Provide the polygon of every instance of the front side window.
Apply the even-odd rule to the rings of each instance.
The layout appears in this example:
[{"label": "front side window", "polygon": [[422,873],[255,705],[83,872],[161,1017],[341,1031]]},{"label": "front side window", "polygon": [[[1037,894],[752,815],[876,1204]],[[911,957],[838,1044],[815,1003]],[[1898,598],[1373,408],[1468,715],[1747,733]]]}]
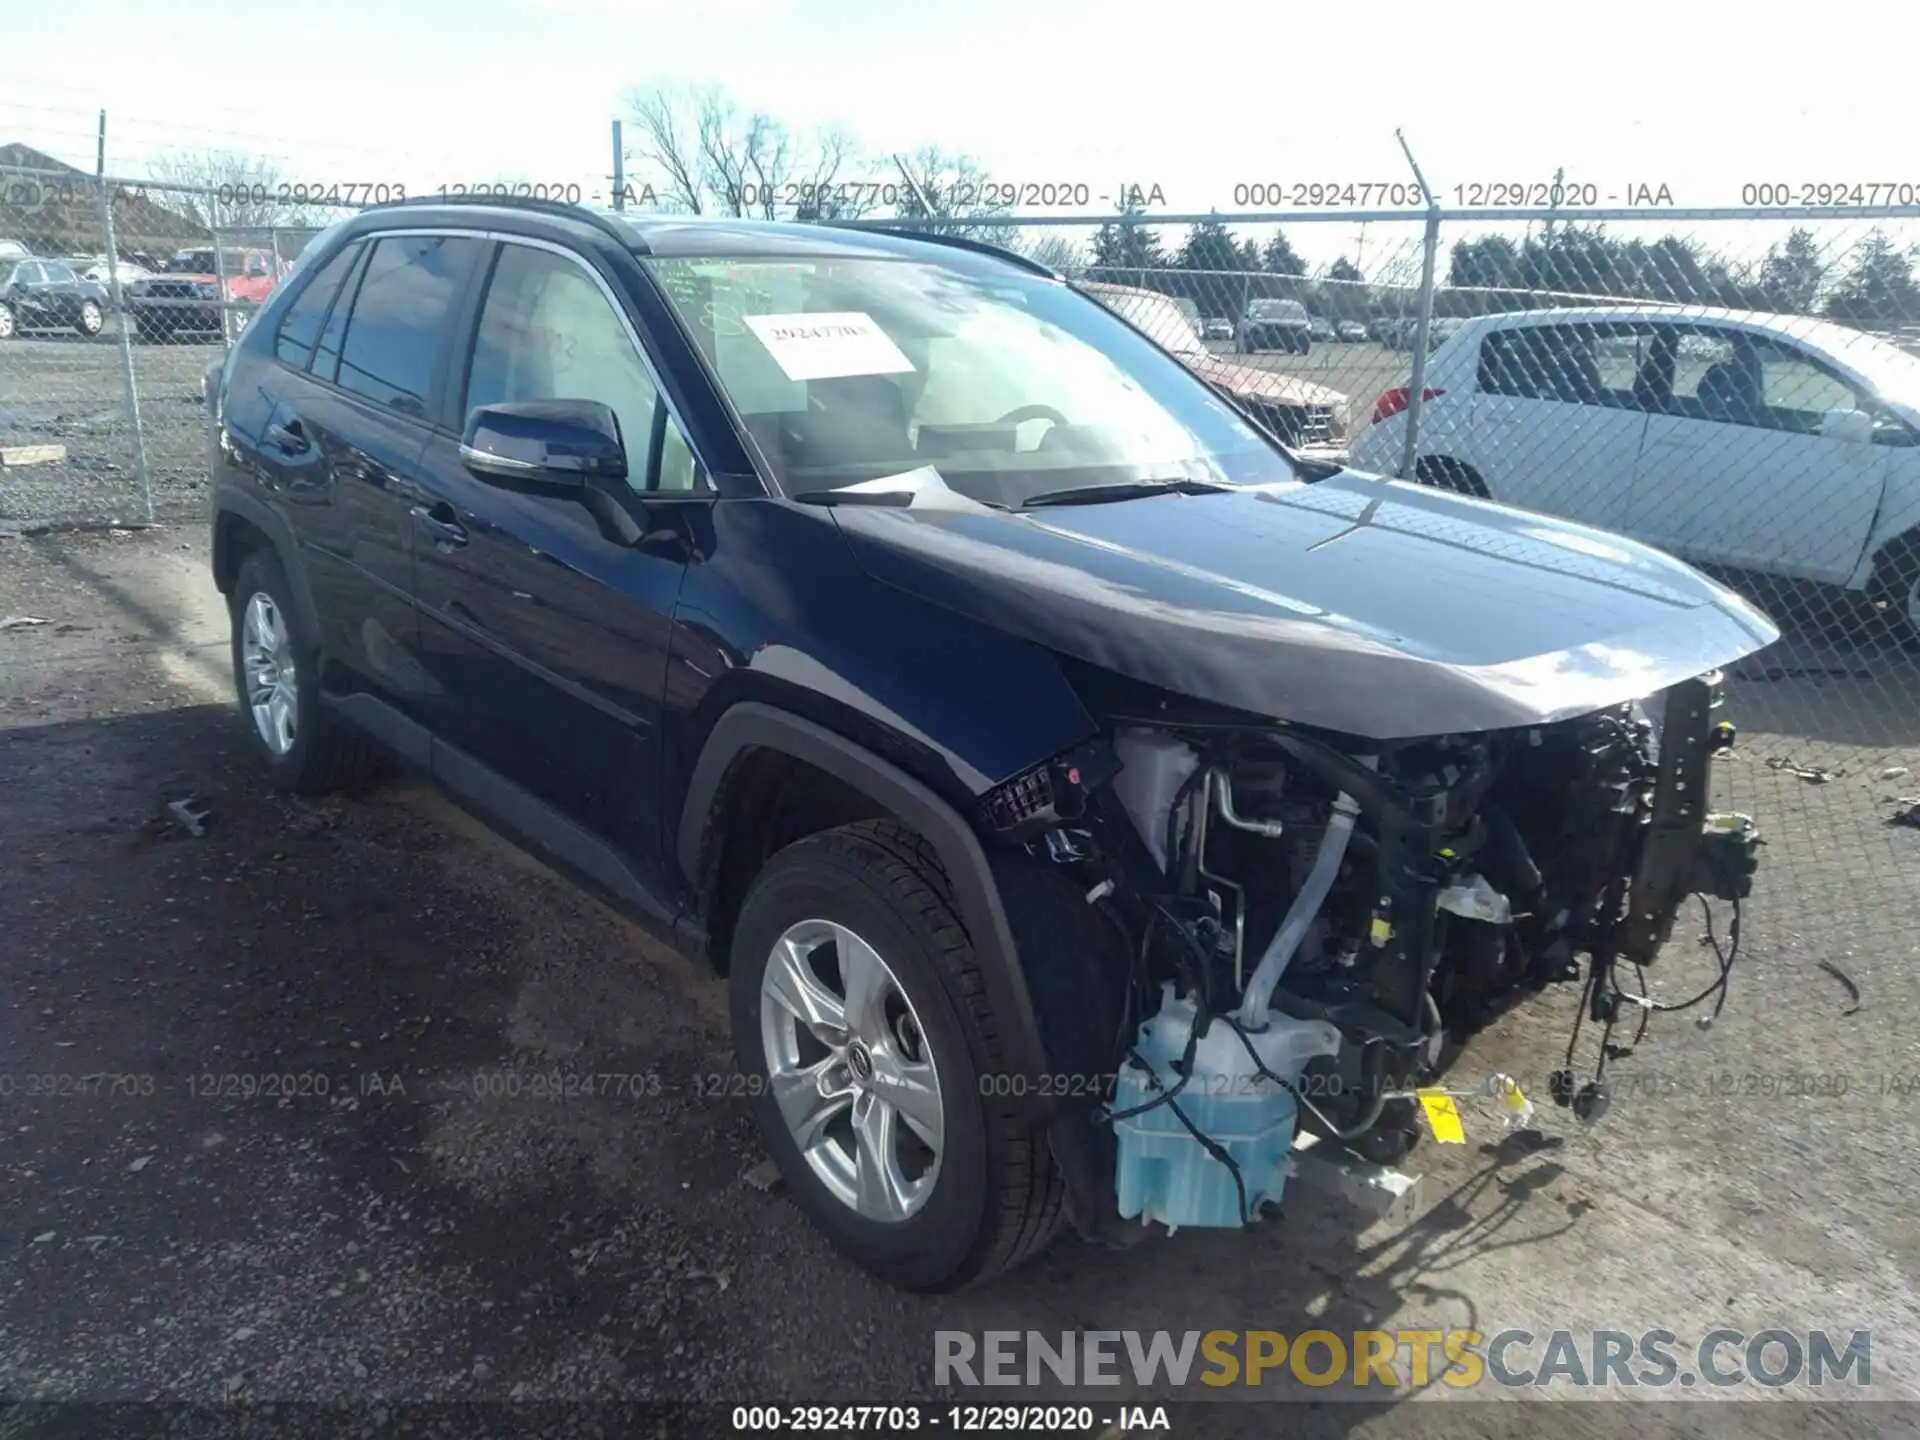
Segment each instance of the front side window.
[{"label": "front side window", "polygon": [[75,284],[77,278],[72,270],[64,264],[55,262],[44,262],[42,266],[47,282],[58,284]]},{"label": "front side window", "polygon": [[1778,343],[1759,342],[1756,346],[1760,375],[1761,400],[1769,423],[1776,427],[1809,434],[1818,434],[1829,410],[1868,409],[1853,387],[1802,352]]},{"label": "front side window", "polygon": [[1850,384],[1794,346],[1743,331],[1702,328],[1680,332],[1674,356],[1673,404],[1676,413],[1695,419],[1808,434],[1818,434],[1829,409],[1869,409],[1869,403]]},{"label": "front side window", "polygon": [[530,246],[508,244],[501,249],[480,319],[462,414],[482,405],[533,400],[564,399],[599,401],[614,411],[627,454],[631,484],[643,484],[658,398],[649,374],[624,324],[593,278],[571,260]]},{"label": "front side window", "polygon": [[[305,369],[313,356],[313,348],[330,305],[343,277],[350,271],[362,248],[360,241],[342,248],[319,269],[285,313],[276,337],[276,358],[295,369]],[[344,317],[344,304],[338,313]]]},{"label": "front side window", "polygon": [[424,418],[435,359],[454,298],[482,242],[469,238],[443,236],[389,236],[375,242],[348,316],[336,377],[342,387],[402,413]]},{"label": "front side window", "polygon": [[1261,483],[1293,477],[1287,458],[1180,364],[1095,303],[1058,282],[1016,273],[971,274],[939,265],[873,258],[788,261],[656,258],[647,262],[775,478],[788,493],[818,491],[932,465],[949,487],[983,502],[1017,506],[1044,492],[1089,486],[1185,480]]}]

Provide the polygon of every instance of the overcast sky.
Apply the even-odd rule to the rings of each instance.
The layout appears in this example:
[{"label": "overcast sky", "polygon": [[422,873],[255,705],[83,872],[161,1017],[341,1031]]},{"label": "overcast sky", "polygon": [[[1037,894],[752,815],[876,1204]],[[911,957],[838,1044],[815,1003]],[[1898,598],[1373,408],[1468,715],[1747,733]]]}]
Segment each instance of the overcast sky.
[{"label": "overcast sky", "polygon": [[[1232,209],[1235,184],[1264,181],[1401,182],[1408,174],[1392,133],[1401,126],[1446,204],[1459,184],[1546,181],[1559,166],[1606,198],[1664,184],[1679,205],[1740,204],[1743,183],[1920,182],[1907,61],[1920,27],[1915,6],[1869,3],[1815,21],[1811,11],[1619,0],[1602,7],[1535,4],[1149,7],[1050,0],[975,0],[939,7],[900,0],[334,0],[247,0],[214,6],[177,0],[61,0],[11,7],[3,29],[12,63],[0,95],[0,141],[20,140],[92,169],[94,112],[109,111],[109,168],[138,175],[155,155],[184,148],[243,149],[273,155],[288,180],[403,183],[413,190],[506,177],[605,186],[611,121],[628,86],[661,76],[722,84],[740,101],[802,127],[839,124],[877,153],[933,142],[977,156],[997,179],[1087,183],[1097,198],[1125,182],[1160,185],[1170,211]],[[1319,264],[1357,248],[1353,226],[1291,226],[1295,247]],[[1372,226],[1364,266],[1372,274],[1390,253],[1410,259],[1418,226]],[[1787,228],[1778,222],[1726,231],[1724,249],[1756,254]],[[1865,227],[1822,236],[1837,250]]]}]

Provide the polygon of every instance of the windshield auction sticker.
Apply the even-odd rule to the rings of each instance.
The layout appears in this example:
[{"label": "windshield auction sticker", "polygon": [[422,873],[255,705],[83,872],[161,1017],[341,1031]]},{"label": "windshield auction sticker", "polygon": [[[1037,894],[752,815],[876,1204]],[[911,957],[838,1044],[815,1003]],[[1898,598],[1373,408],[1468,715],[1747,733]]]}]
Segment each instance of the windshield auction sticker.
[{"label": "windshield auction sticker", "polygon": [[908,372],[914,368],[909,359],[866,312],[831,312],[747,316],[743,318],[790,380],[799,381]]}]

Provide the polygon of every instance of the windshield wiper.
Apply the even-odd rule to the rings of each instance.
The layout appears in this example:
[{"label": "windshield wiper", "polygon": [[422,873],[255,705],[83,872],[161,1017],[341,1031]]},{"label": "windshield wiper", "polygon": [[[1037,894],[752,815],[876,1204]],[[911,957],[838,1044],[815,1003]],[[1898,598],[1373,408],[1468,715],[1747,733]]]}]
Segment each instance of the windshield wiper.
[{"label": "windshield wiper", "polygon": [[1236,487],[1220,483],[1190,479],[1173,479],[1157,481],[1141,481],[1068,488],[1039,494],[1026,500],[1020,509],[1059,505],[1106,503],[1172,493],[1183,494],[1209,494],[1229,492]]}]

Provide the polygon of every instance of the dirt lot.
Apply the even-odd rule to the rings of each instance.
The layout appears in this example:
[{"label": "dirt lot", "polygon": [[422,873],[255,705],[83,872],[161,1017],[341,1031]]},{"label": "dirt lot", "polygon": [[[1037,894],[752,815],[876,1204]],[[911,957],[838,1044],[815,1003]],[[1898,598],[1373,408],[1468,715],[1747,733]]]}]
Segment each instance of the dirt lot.
[{"label": "dirt lot", "polygon": [[[1459,1074],[1515,1073],[1542,1104],[1541,1137],[1516,1142],[1469,1106],[1469,1144],[1421,1148],[1425,1209],[1399,1229],[1294,1192],[1283,1217],[1248,1235],[1185,1232],[1109,1252],[1066,1238],[1037,1263],[985,1290],[939,1299],[894,1294],[838,1261],[786,1200],[742,1183],[760,1157],[743,1101],[708,1097],[730,1067],[721,989],[416,784],[398,779],[359,799],[295,803],[266,791],[227,700],[225,629],[196,528],[0,540],[0,616],[47,620],[0,631],[0,1395],[11,1400],[518,1400],[517,1418],[577,1430],[553,1401],[876,1402],[932,1398],[933,1331],[1461,1326],[1674,1331],[1688,1345],[1715,1327],[1872,1329],[1872,1398],[1920,1397],[1920,1238],[1911,1207],[1917,1116],[1904,1079],[1920,1073],[1920,832],[1886,826],[1884,767],[1920,763],[1920,705],[1888,677],[1782,652],[1733,683],[1732,710],[1751,732],[1725,773],[1728,796],[1761,816],[1773,840],[1728,1010],[1711,1030],[1669,1020],[1617,1072],[1622,1091],[1607,1119],[1587,1130],[1544,1100],[1575,1000],[1560,992],[1479,1037]],[[1437,1383],[1418,1393],[1307,1391],[1289,1381],[1177,1414],[1179,1435],[1913,1434],[1915,1411],[1749,1386],[1706,1406],[1472,1401]],[[1677,994],[1710,974],[1690,916],[1656,980]],[[615,1094],[548,1099],[546,1075],[627,1077]],[[199,839],[167,819],[167,802],[194,797],[211,813]],[[1819,753],[1823,784],[1767,763]],[[721,1409],[657,1433],[726,1429]],[[1822,959],[1839,965],[1863,994],[1858,1013]]]},{"label": "dirt lot", "polygon": [[[144,520],[148,514],[139,485],[118,334],[111,324],[98,338],[37,334],[0,343],[0,445],[65,444],[64,462],[0,469],[0,529],[28,527],[53,521]],[[199,381],[204,364],[222,352],[217,343],[137,344],[132,350],[155,512],[164,519],[197,514],[203,504],[207,443]]]}]

